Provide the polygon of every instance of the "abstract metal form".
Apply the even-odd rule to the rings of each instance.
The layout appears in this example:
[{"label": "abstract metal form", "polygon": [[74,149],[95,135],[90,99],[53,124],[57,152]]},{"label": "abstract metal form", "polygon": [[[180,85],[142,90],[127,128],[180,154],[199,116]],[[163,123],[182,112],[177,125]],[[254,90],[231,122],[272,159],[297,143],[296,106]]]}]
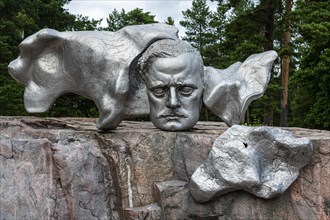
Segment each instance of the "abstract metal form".
[{"label": "abstract metal form", "polygon": [[266,52],[252,55],[246,59],[243,63],[237,62],[226,69],[222,70],[216,69],[212,67],[205,67],[204,76],[205,85],[203,99],[206,106],[216,115],[229,125],[241,124],[244,123],[244,119],[245,113],[251,101],[258,99],[262,96],[268,84],[273,63],[277,57],[277,53],[274,51],[268,51]]},{"label": "abstract metal form", "polygon": [[51,29],[44,29],[26,38],[20,45],[21,55],[8,65],[9,73],[19,82],[25,85],[24,102],[26,110],[31,113],[39,113],[47,111],[58,97],[65,93],[76,93],[94,101],[99,111],[99,120],[96,126],[102,130],[115,129],[123,119],[150,114],[151,120],[155,126],[163,130],[178,131],[191,129],[198,121],[200,108],[203,101],[210,110],[230,125],[243,123],[246,110],[251,101],[260,97],[266,89],[270,76],[270,70],[273,62],[277,56],[276,52],[272,51],[250,56],[244,63],[237,62],[225,70],[220,70],[210,67],[204,68],[200,54],[191,46],[177,37],[178,30],[173,26],[161,24],[128,26],[116,32],[98,31],[59,32]]},{"label": "abstract metal form", "polygon": [[149,24],[151,25],[129,26],[115,32],[95,31],[59,32],[52,29],[44,29],[26,38],[20,45],[21,55],[9,64],[8,68],[11,76],[21,83],[25,85],[24,102],[26,110],[31,113],[39,113],[47,111],[58,97],[65,93],[74,93],[90,99],[94,101],[99,111],[99,119],[97,127],[103,130],[116,128],[123,118],[130,116],[146,115],[150,112],[144,83],[135,71],[135,66],[137,59],[148,46],[158,40],[167,38],[172,39],[177,39],[178,30],[173,26],[162,24]]},{"label": "abstract metal form", "polygon": [[199,202],[206,202],[218,196],[237,190],[244,190],[253,194],[259,197],[269,199],[277,196],[284,192],[299,175],[299,169],[306,165],[311,157],[313,150],[312,144],[308,138],[295,138],[291,132],[272,127],[249,127],[236,125],[228,129],[228,130],[216,139],[210,152],[208,157],[204,162],[192,175],[189,185],[192,196]]}]

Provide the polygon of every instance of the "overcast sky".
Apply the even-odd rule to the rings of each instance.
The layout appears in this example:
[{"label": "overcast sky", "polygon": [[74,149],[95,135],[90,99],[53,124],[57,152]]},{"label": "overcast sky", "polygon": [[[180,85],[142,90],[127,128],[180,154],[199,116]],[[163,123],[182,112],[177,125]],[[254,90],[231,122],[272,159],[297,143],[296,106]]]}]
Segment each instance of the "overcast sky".
[{"label": "overcast sky", "polygon": [[[123,8],[127,12],[135,8],[142,8],[144,12],[151,12],[152,15],[156,15],[155,20],[160,22],[164,22],[167,17],[171,16],[175,20],[175,24],[180,30],[179,34],[180,36],[184,35],[184,28],[179,25],[179,21],[182,20],[182,11],[184,11],[192,6],[192,0],[72,0],[69,4],[65,6],[71,14],[81,14],[90,18],[99,19],[103,18],[102,26],[106,26],[106,19],[108,16],[115,8],[119,11]],[[216,6],[216,2],[212,2],[208,0],[207,2],[211,10],[215,10]]]}]

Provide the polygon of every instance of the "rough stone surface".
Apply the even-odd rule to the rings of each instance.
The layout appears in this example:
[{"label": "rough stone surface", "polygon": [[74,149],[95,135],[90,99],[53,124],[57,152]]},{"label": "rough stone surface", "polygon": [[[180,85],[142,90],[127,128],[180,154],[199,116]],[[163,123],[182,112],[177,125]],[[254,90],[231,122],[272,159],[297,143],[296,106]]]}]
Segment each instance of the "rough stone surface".
[{"label": "rough stone surface", "polygon": [[299,169],[306,165],[310,159],[313,151],[312,144],[308,138],[295,138],[292,133],[279,128],[269,127],[259,127],[233,126],[216,139],[208,157],[199,168],[198,167],[191,177],[190,184],[190,192],[197,201],[202,202],[206,202],[218,196],[237,190],[244,190],[262,198],[272,198],[280,195],[288,188],[299,175]]},{"label": "rough stone surface", "polygon": [[162,211],[160,207],[155,203],[149,205],[141,207],[127,208],[125,210],[125,219],[129,220],[141,219],[146,220],[161,219],[162,215]]},{"label": "rough stone surface", "polygon": [[116,216],[117,211],[113,209],[113,195],[112,180],[108,175],[109,169],[105,158],[102,154],[93,133],[84,131],[77,131],[67,128],[65,123],[54,120],[38,120],[7,118],[0,118],[0,218],[7,219],[108,219],[112,216]]},{"label": "rough stone surface", "polygon": [[214,141],[218,136],[228,129],[224,123],[199,122],[193,131],[187,132],[166,132],[158,130],[149,122],[124,122],[114,131],[100,132],[95,129],[95,119],[13,117],[0,117],[0,219],[141,219],[309,219],[330,219],[330,189],[329,185],[330,173],[330,132],[295,128],[284,128],[293,132],[296,136],[310,138],[314,146],[314,150],[311,161],[302,169],[298,178],[284,194],[277,198],[264,200],[243,191],[232,192],[206,203],[197,203],[191,195],[187,184],[192,174],[206,159]]}]

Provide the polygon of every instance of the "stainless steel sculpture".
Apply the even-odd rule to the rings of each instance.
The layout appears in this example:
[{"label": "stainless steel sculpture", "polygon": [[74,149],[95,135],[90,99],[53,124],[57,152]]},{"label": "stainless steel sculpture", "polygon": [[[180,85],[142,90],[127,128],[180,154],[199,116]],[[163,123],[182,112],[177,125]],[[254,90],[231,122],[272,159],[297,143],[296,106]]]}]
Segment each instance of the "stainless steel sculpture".
[{"label": "stainless steel sculpture", "polygon": [[[128,117],[150,114],[151,121],[159,129],[173,131],[189,130],[197,123],[202,102],[214,113],[224,120],[228,125],[243,124],[246,110],[251,101],[262,96],[268,84],[272,65],[277,56],[276,52],[270,51],[251,56],[242,63],[238,62],[223,70],[203,66],[201,55],[189,44],[178,39],[176,27],[163,24],[127,26],[116,32],[85,31],[81,32],[60,32],[50,29],[44,29],[25,39],[20,45],[21,55],[8,65],[9,73],[19,82],[25,85],[24,102],[28,112],[38,113],[47,111],[58,97],[65,93],[76,93],[94,101],[99,111],[100,116],[97,126],[100,130],[115,129],[122,120]],[[312,154],[312,147],[308,139],[292,137],[291,133],[275,128],[253,128],[234,126],[217,139],[214,144],[208,159],[192,175],[190,185],[192,195],[200,202],[205,202],[216,196],[241,188],[263,198],[271,198],[286,190],[298,175],[299,169],[306,164]]]},{"label": "stainless steel sculpture", "polygon": [[207,159],[194,173],[191,177],[190,183],[190,192],[197,201],[202,202],[206,202],[217,196],[236,190],[245,190],[259,197],[266,198],[272,198],[279,195],[284,192],[299,175],[299,169],[306,165],[311,157],[313,150],[312,144],[308,138],[294,138],[291,132],[283,130],[279,128],[265,127],[248,127],[236,125],[229,129],[219,137],[215,141]]},{"label": "stainless steel sculpture", "polygon": [[81,32],[60,32],[50,29],[45,29],[38,32],[25,39],[20,45],[21,55],[8,65],[9,73],[19,82],[25,85],[24,101],[27,112],[38,113],[47,111],[58,97],[65,93],[72,92],[88,98],[94,101],[99,111],[99,120],[96,127],[103,130],[115,129],[122,120],[134,116],[146,115],[150,113],[150,117],[155,126],[163,130],[177,131],[191,129],[199,119],[199,112],[202,99],[208,108],[230,125],[243,123],[246,110],[251,101],[261,96],[268,84],[271,67],[277,52],[271,51],[249,57],[244,63],[236,63],[224,70],[220,70],[210,67],[203,68],[202,60],[199,53],[187,43],[178,39],[177,34],[178,30],[172,26],[163,24],[128,26],[116,32],[85,31]]},{"label": "stainless steel sculpture", "polygon": [[268,84],[270,78],[270,74],[274,60],[278,57],[276,51],[268,51],[266,52],[252,55],[246,59],[243,63],[237,62],[226,69],[221,70],[210,67],[205,67],[204,77],[205,85],[203,99],[204,103],[212,112],[218,116],[229,125],[241,124],[244,123],[244,118],[246,110],[251,102],[262,96]]},{"label": "stainless steel sculpture", "polygon": [[202,102],[203,82],[203,63],[200,54],[189,44],[180,40],[174,40],[164,39],[156,42],[149,47],[143,54],[139,61],[140,71],[147,87],[150,107],[150,118],[153,124],[159,129],[172,131],[187,130],[191,129],[197,122],[199,118],[199,113]]},{"label": "stainless steel sculpture", "polygon": [[96,31],[68,32],[60,32],[50,29],[44,29],[25,39],[20,45],[21,55],[9,64],[8,69],[13,78],[25,85],[24,102],[26,110],[31,113],[39,113],[47,111],[58,97],[65,93],[72,92],[88,98],[94,101],[99,111],[99,120],[97,125],[98,129],[115,129],[124,117],[132,116],[145,115],[149,113],[149,107],[144,84],[135,70],[136,60],[149,45],[160,39],[177,39],[177,27],[161,24],[150,24],[152,25],[128,26],[116,32]]}]

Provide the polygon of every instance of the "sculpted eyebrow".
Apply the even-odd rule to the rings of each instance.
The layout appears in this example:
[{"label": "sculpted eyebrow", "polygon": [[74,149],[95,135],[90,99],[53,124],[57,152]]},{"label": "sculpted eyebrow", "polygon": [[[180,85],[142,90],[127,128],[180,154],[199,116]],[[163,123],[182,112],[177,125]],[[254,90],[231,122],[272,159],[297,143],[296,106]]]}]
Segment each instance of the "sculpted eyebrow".
[{"label": "sculpted eyebrow", "polygon": [[161,84],[153,86],[150,88],[152,90],[160,88],[167,88],[168,86],[168,84]]},{"label": "sculpted eyebrow", "polygon": [[157,85],[150,88],[151,90],[159,88],[167,88],[171,86],[178,87],[183,87],[187,86],[192,88],[197,89],[197,86],[193,84],[184,83],[180,82],[176,83],[161,84]]}]

